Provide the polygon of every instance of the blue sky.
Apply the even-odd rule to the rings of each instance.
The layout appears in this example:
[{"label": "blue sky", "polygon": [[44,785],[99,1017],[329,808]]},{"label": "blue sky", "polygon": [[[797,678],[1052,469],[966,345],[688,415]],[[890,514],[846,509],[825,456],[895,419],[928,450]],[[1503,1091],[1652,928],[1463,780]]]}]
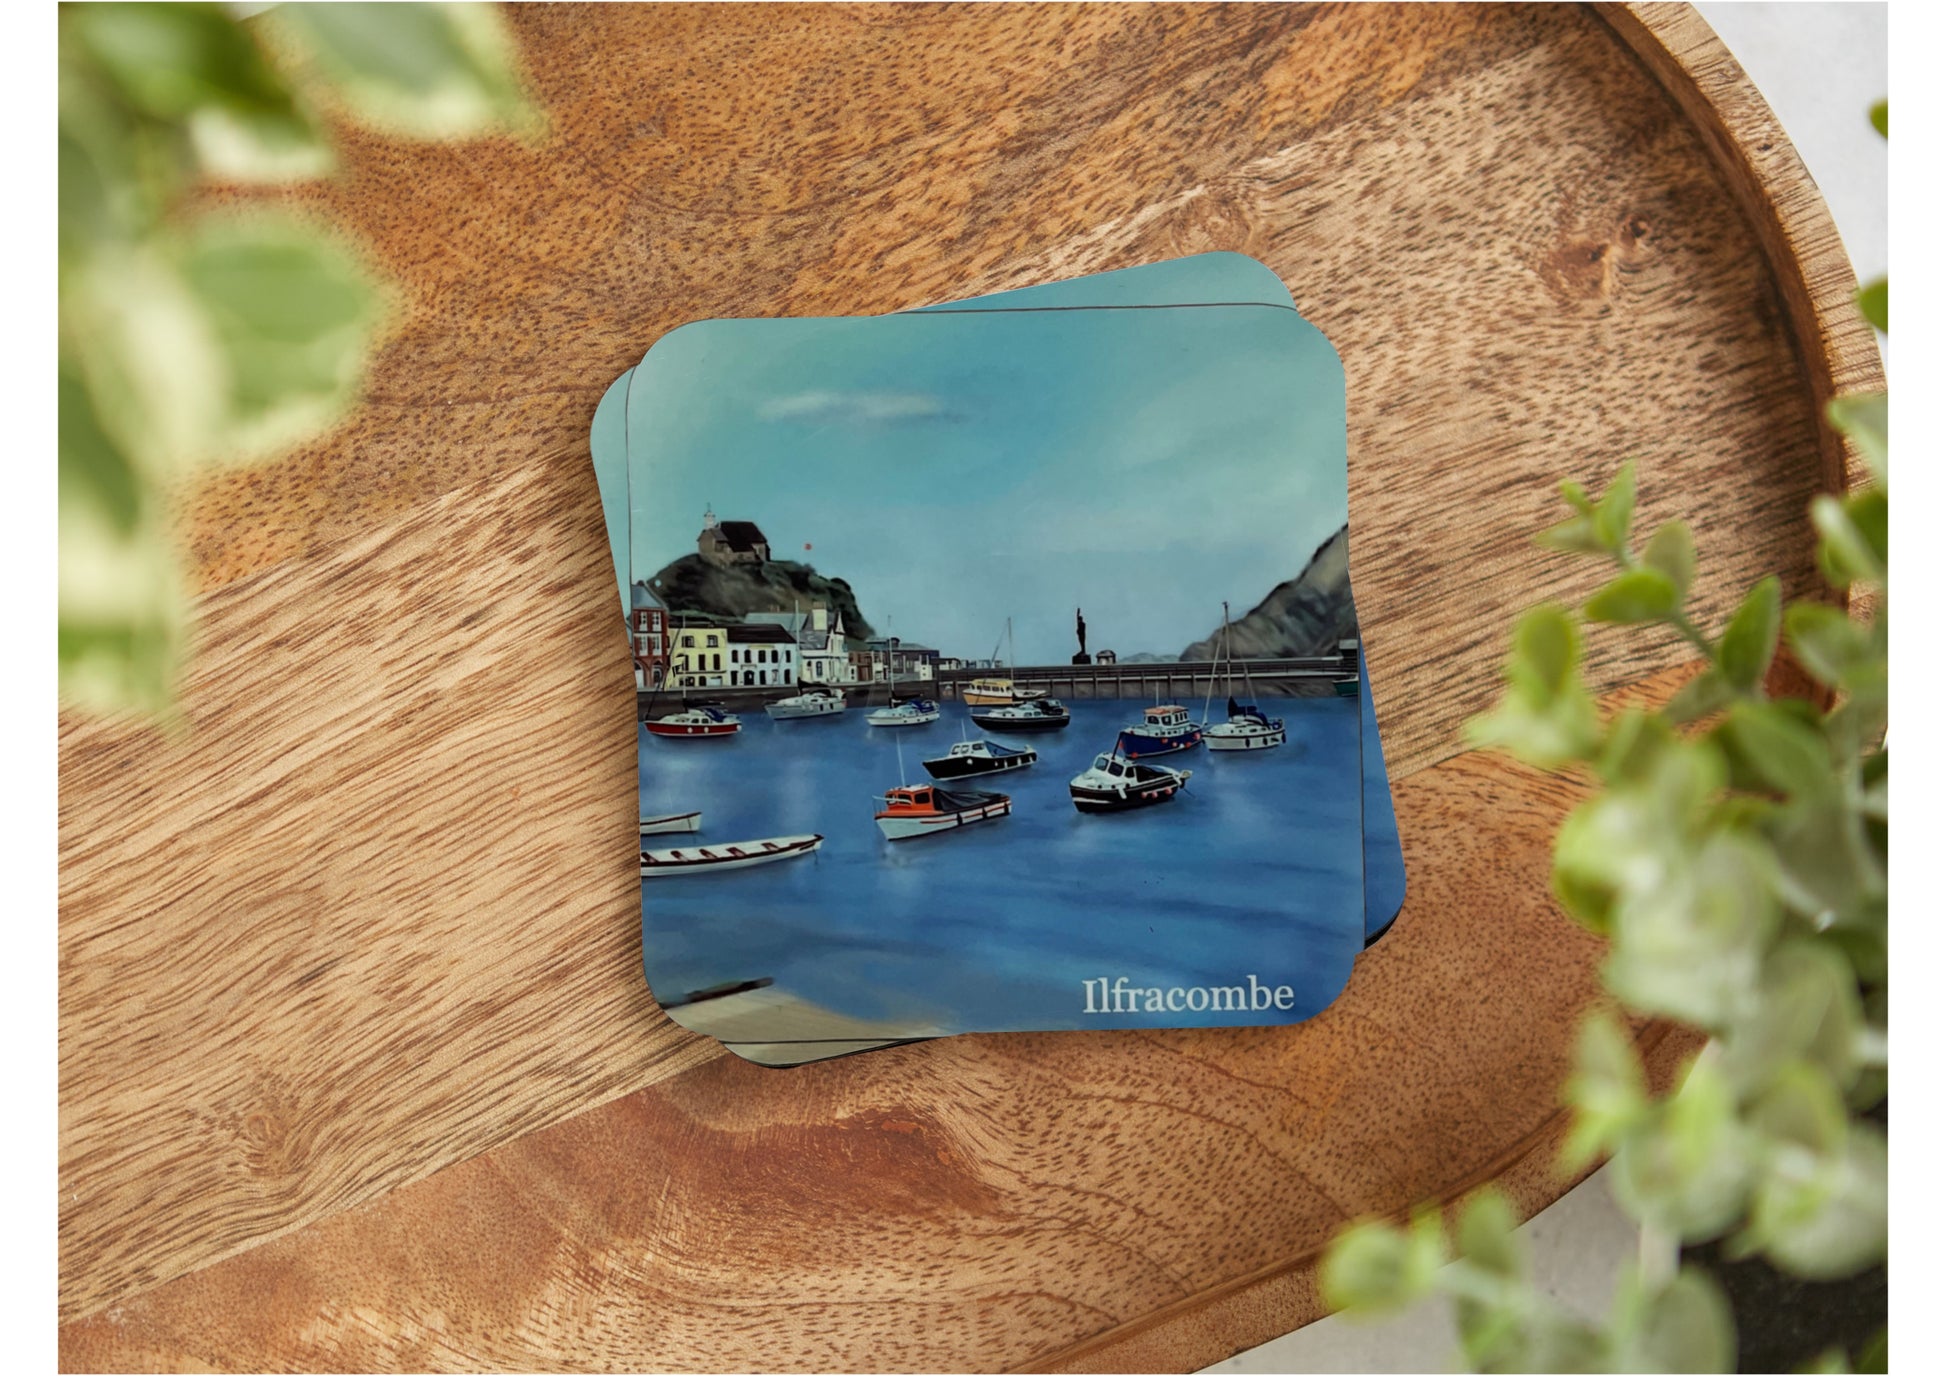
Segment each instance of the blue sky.
[{"label": "blue sky", "polygon": [[1223,599],[1244,613],[1346,521],[1344,382],[1336,356],[1321,334],[1288,308],[1226,306],[1145,309],[920,313],[872,318],[704,321],[673,330],[652,348],[628,388],[632,556],[637,578],[694,549],[704,508],[761,525],[776,557],[806,560],[826,575],[846,578],[877,628],[966,658],[989,655],[1011,615],[1020,663],[1065,662],[1074,650],[1074,609],[1086,612],[1090,647],[1174,654],[1219,624]]}]

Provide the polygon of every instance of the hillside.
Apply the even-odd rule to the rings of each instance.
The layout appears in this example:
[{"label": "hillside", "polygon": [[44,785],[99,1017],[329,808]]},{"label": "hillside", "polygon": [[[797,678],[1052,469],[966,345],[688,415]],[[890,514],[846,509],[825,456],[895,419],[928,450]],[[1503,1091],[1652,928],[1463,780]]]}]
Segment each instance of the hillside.
[{"label": "hillside", "polygon": [[[1232,653],[1241,658],[1271,658],[1322,655],[1334,652],[1339,640],[1358,635],[1349,579],[1348,527],[1342,529],[1318,548],[1301,574],[1276,586],[1255,608],[1231,624]],[[1183,660],[1209,660],[1220,654],[1221,626],[1204,639],[1189,645],[1179,657]]]},{"label": "hillside", "polygon": [[841,578],[827,578],[807,564],[788,560],[720,567],[706,562],[697,554],[688,554],[668,564],[651,579],[649,584],[672,612],[695,611],[736,619],[753,612],[785,612],[808,609],[820,602],[841,614],[848,638],[865,640],[876,633],[860,612],[849,584]]}]

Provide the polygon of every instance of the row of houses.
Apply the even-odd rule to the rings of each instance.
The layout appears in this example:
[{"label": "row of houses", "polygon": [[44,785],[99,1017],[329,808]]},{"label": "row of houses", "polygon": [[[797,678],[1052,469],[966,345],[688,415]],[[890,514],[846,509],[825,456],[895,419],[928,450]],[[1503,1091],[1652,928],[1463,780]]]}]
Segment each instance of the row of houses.
[{"label": "row of houses", "polygon": [[940,671],[991,666],[986,662],[943,657],[937,649],[888,637],[867,640],[849,647],[841,614],[818,605],[807,611],[751,613],[736,621],[705,614],[669,611],[647,585],[637,582],[632,588],[630,631],[638,688],[688,688],[837,686],[910,679],[932,680]]}]

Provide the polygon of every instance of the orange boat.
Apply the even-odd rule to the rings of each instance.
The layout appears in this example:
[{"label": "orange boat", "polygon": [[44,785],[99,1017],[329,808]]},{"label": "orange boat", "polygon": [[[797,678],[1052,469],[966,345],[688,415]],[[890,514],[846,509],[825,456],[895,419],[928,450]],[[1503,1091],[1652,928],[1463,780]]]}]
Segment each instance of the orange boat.
[{"label": "orange boat", "polygon": [[874,815],[877,825],[889,840],[897,841],[953,830],[979,822],[1006,816],[1011,811],[1011,798],[1006,794],[966,791],[949,791],[930,784],[892,788],[883,796],[884,807]]}]

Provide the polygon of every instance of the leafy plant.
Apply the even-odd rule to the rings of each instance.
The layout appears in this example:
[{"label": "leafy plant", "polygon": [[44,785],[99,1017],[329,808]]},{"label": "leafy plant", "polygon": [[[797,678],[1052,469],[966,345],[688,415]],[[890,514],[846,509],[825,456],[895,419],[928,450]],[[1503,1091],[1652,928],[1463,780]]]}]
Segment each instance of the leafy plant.
[{"label": "leafy plant", "polygon": [[[1698,553],[1687,525],[1675,521],[1634,539],[1635,467],[1626,463],[1598,498],[1571,481],[1560,488],[1570,514],[1538,538],[1549,548],[1613,563],[1615,575],[1575,615],[1558,605],[1532,609],[1515,626],[1501,703],[1469,726],[1472,740],[1542,768],[1580,770],[1596,789],[1562,824],[1554,848],[1553,893],[1569,916],[1610,941],[1602,979],[1626,1009],[1701,1029],[1709,1040],[1670,1095],[1653,1097],[1631,1039],[1610,1013],[1587,1019],[1564,1096],[1574,1115],[1563,1164],[1570,1172],[1610,1157],[1615,1198],[1641,1226],[1653,1264],[1630,1272],[1606,1322],[1587,1322],[1541,1296],[1530,1281],[1511,1205],[1489,1190],[1458,1208],[1451,1237],[1439,1210],[1424,1208],[1404,1228],[1373,1220],[1354,1225],[1333,1244],[1322,1271],[1327,1301],[1356,1312],[1378,1312],[1439,1292],[1456,1299],[1465,1359],[1479,1370],[1729,1370],[1736,1350],[1729,1306],[1707,1273],[1674,1267],[1676,1245],[1723,1238],[1731,1256],[1761,1255],[1779,1270],[1808,1279],[1839,1279],[1885,1258],[1888,1156],[1884,1132],[1866,1114],[1885,1099],[1887,1052],[1887,408],[1883,393],[1835,398],[1826,414],[1866,459],[1872,482],[1846,496],[1820,495],[1811,506],[1819,566],[1832,588],[1864,593],[1862,617],[1822,599],[1783,605],[1777,578],[1760,579],[1713,635],[1689,611]],[[1660,711],[1628,707],[1604,719],[1580,674],[1582,622],[1657,630],[1694,647],[1701,668]],[[1780,643],[1823,690],[1823,703],[1772,695],[1767,687]],[[1858,305],[1881,331],[1887,324],[1883,279],[1860,290]],[[1860,1360],[1884,1370],[1883,1336]],[[1843,1353],[1825,1353],[1820,1369],[1845,1369]]]},{"label": "leafy plant", "polygon": [[287,4],[244,27],[216,4],[62,4],[59,22],[59,661],[62,699],[98,709],[167,707],[182,654],[187,609],[164,510],[174,484],[199,465],[256,462],[328,428],[351,403],[385,313],[384,293],[356,249],[300,217],[261,206],[223,212],[198,205],[200,186],[279,183],[328,174],[335,160],[320,112],[408,136],[446,138],[533,127],[498,10],[484,5]]}]

